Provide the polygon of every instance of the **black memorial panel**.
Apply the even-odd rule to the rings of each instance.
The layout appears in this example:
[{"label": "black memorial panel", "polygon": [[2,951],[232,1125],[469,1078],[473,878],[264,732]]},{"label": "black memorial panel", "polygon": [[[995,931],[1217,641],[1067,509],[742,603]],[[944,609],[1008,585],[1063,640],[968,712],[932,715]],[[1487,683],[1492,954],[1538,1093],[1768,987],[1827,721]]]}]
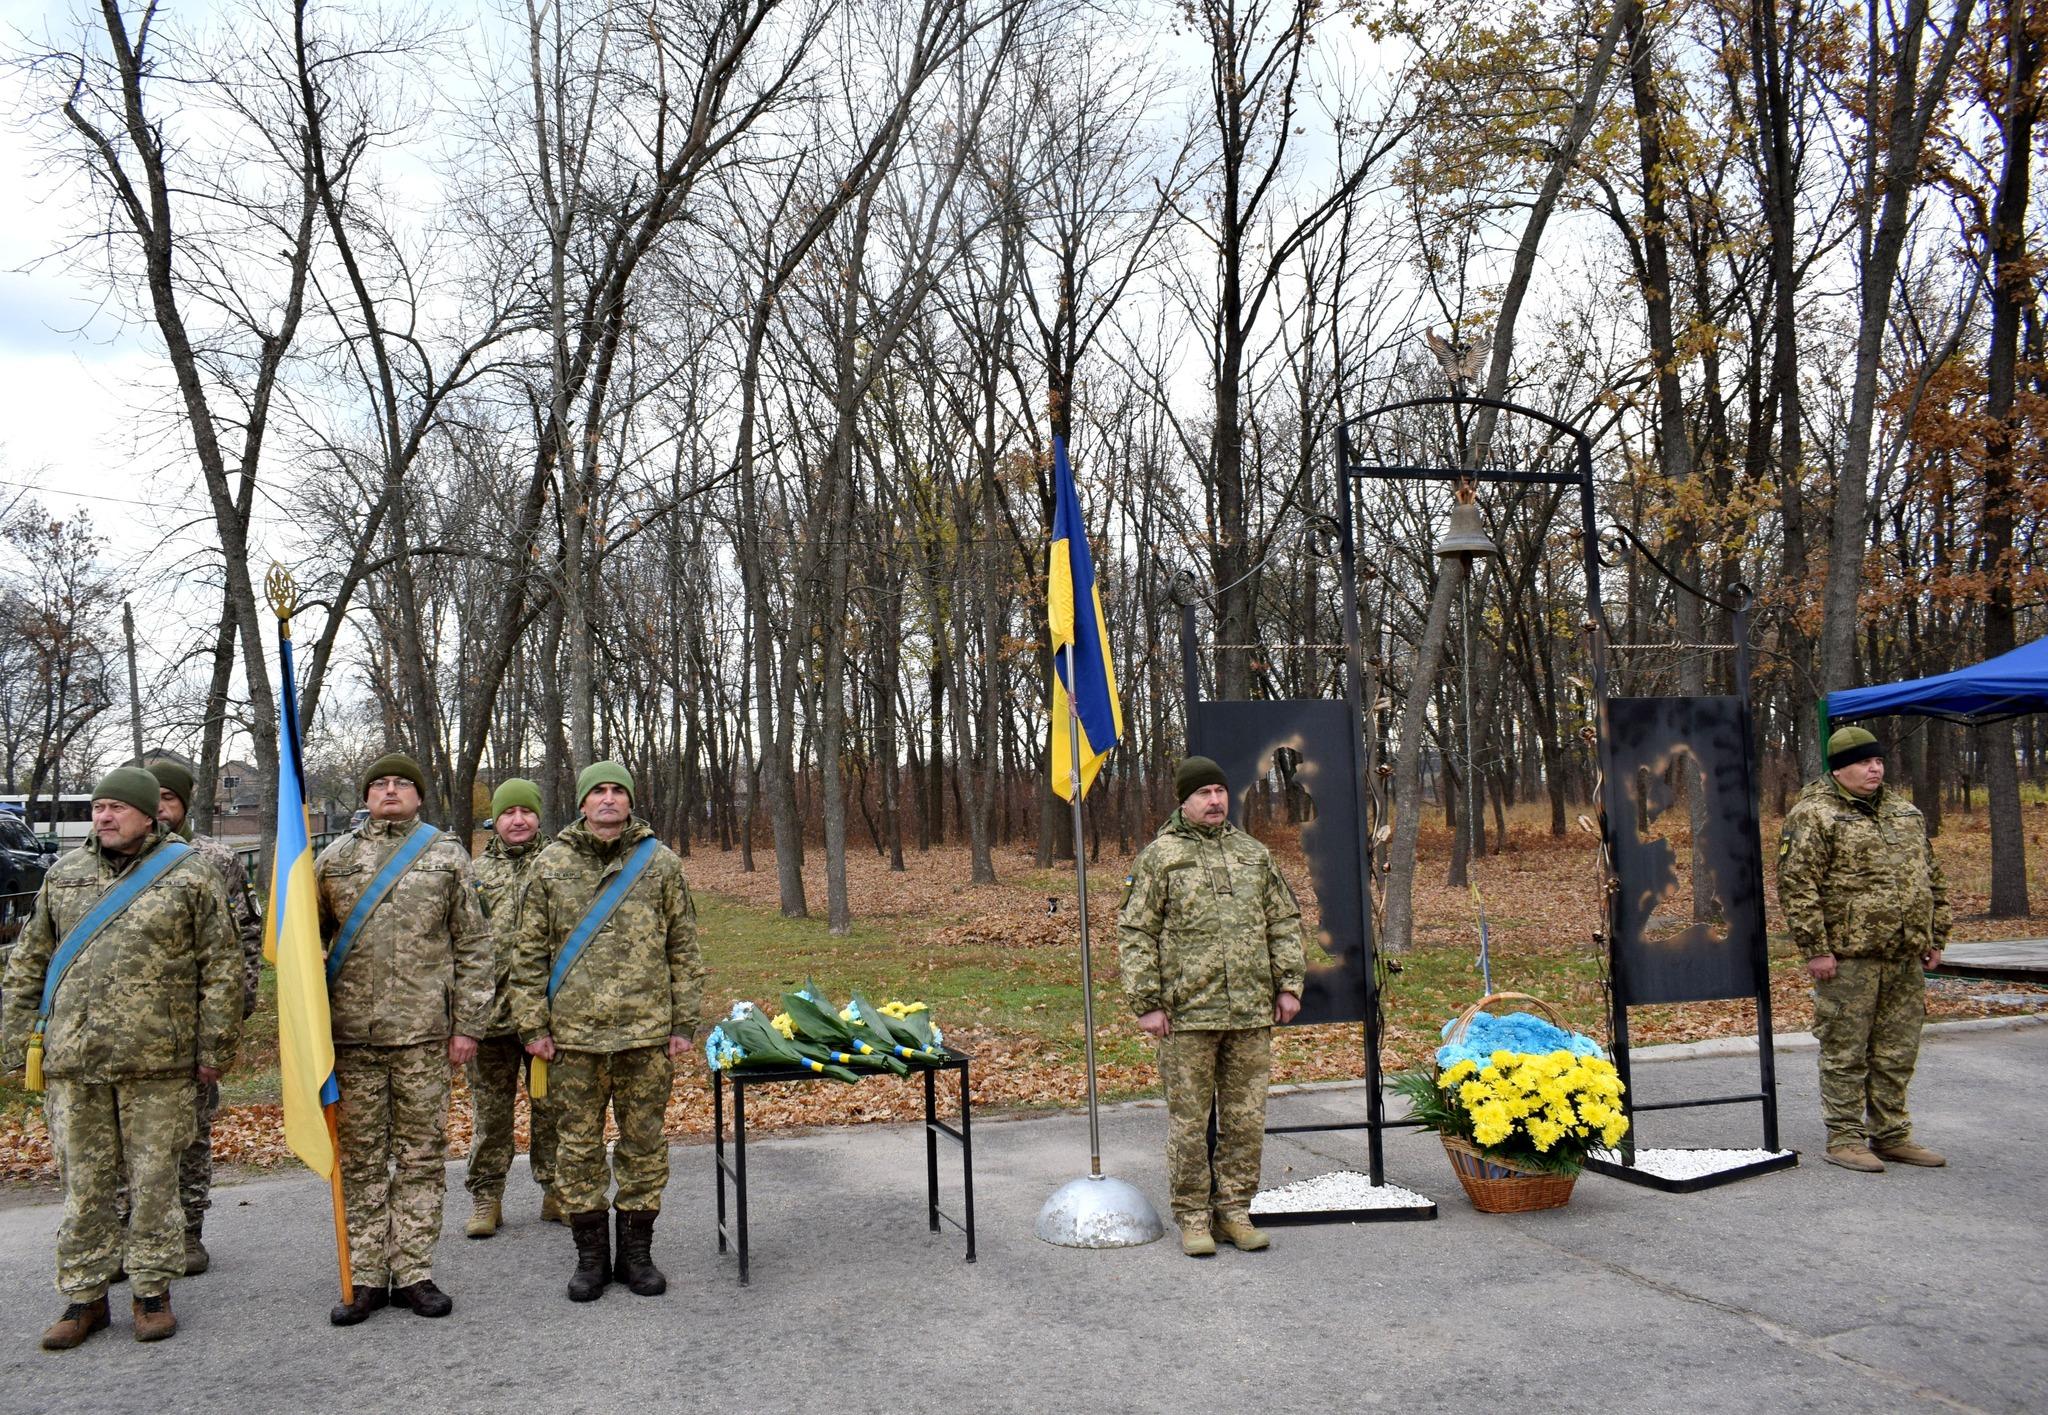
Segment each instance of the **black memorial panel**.
[{"label": "black memorial panel", "polygon": [[[1606,706],[1609,832],[1619,893],[1614,912],[1614,982],[1624,1006],[1744,998],[1756,995],[1764,949],[1761,857],[1751,797],[1750,743],[1741,698],[1713,697],[1610,698]],[[1694,818],[1700,821],[1698,849],[1688,843]],[[1695,813],[1690,803],[1697,792],[1705,809]],[[1694,889],[1693,872],[1705,888]]]},{"label": "black memorial panel", "polygon": [[1370,925],[1362,908],[1363,862],[1354,770],[1353,719],[1349,706],[1340,700],[1204,701],[1193,705],[1192,750],[1215,759],[1232,785],[1231,818],[1239,820],[1244,793],[1269,769],[1276,751],[1285,748],[1300,755],[1295,779],[1314,801],[1314,817],[1302,829],[1301,842],[1317,897],[1320,934],[1307,916],[1303,926],[1310,966],[1298,1024],[1363,1021],[1365,1016],[1372,952]]}]

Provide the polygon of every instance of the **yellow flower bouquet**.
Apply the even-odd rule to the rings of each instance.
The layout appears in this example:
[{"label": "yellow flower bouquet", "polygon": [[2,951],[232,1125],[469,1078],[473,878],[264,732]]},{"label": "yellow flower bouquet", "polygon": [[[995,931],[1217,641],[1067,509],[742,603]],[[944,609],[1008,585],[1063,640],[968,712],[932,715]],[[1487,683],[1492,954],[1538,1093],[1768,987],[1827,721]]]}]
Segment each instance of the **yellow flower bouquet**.
[{"label": "yellow flower bouquet", "polygon": [[1578,1175],[1590,1150],[1615,1147],[1627,1133],[1629,1120],[1622,1106],[1623,1085],[1615,1067],[1596,1042],[1523,1011],[1496,1017],[1474,1007],[1445,1029],[1456,1029],[1431,1066],[1396,1075],[1395,1088],[1410,1101],[1412,1118],[1450,1140],[1460,1140],[1483,1160],[1505,1171],[1565,1177]]}]

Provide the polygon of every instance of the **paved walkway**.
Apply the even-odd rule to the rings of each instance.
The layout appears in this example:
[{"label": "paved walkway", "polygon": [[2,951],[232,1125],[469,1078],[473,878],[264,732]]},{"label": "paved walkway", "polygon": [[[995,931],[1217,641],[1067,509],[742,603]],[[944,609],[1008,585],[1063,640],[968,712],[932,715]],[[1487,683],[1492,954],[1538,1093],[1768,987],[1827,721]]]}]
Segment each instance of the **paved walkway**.
[{"label": "paved walkway", "polygon": [[[1587,1175],[1567,1210],[1501,1218],[1473,1213],[1428,1137],[1390,1138],[1390,1178],[1439,1200],[1439,1221],[1278,1230],[1272,1252],[1191,1262],[1167,1242],[1115,1253],[1056,1250],[1032,1237],[1032,1218],[1052,1187],[1086,1168],[1086,1121],[1069,1115],[977,1125],[980,1262],[964,1265],[958,1235],[924,1230],[922,1133],[911,1127],[867,1127],[761,1141],[752,1147],[754,1283],[743,1290],[713,1245],[710,1150],[680,1146],[657,1244],[672,1290],[653,1301],[617,1289],[581,1308],[561,1296],[573,1255],[566,1231],[537,1223],[537,1193],[515,1172],[507,1229],[489,1243],[464,1241],[457,1184],[437,1275],[458,1305],[441,1323],[389,1311],[348,1332],[330,1328],[332,1237],[325,1186],[301,1174],[222,1187],[209,1229],[214,1269],[173,1289],[182,1332],[160,1347],[133,1344],[123,1300],[113,1329],[72,1354],[41,1353],[35,1337],[58,1308],[48,1282],[57,1209],[45,1203],[0,1211],[0,1411],[815,1411],[822,1415],[973,1412],[1446,1411],[2040,1410],[2048,1407],[2043,1175],[2048,1175],[2048,1026],[1931,1033],[1914,1093],[1923,1140],[1949,1152],[1952,1168],[1861,1176],[1821,1164],[1812,1052],[1782,1054],[1786,1141],[1808,1156],[1800,1169],[1678,1197]],[[1162,1112],[1141,1103],[1104,1113],[1107,1166],[1162,1199]],[[1728,1092],[1754,1076],[1754,1057],[1694,1055],[1637,1067],[1644,1100]],[[1360,1163],[1357,1141],[1327,1134],[1269,1144],[1268,1184]],[[1735,1111],[1650,1116],[1645,1143],[1752,1145],[1755,1128]],[[1275,1123],[1358,1114],[1356,1087],[1277,1096]]]}]

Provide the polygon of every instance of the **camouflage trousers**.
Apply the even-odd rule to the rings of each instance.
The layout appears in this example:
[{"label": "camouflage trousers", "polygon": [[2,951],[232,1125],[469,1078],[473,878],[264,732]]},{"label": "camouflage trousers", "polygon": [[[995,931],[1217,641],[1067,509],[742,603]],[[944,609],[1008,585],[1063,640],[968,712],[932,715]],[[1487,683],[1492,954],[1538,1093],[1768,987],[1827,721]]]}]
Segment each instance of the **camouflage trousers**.
[{"label": "camouflage trousers", "polygon": [[[522,1074],[528,1073],[530,1061],[517,1035],[481,1039],[475,1059],[466,1068],[472,1108],[473,1133],[464,1186],[477,1199],[501,1199],[514,1150],[515,1102]],[[545,1188],[553,1183],[555,1124],[548,1101],[532,1102],[529,1074],[530,1166],[534,1180]]]},{"label": "camouflage trousers", "polygon": [[[609,1053],[560,1050],[549,1067],[547,1104],[554,1113],[557,1141],[554,1188],[562,1208],[571,1214],[606,1209],[611,1181],[617,1181],[611,1205],[623,1210],[658,1211],[670,1171],[663,1123],[674,1077],[674,1063],[662,1045]],[[607,1174],[605,1126],[607,1104],[619,1131]]]},{"label": "camouflage trousers", "polygon": [[[1220,1218],[1245,1218],[1259,1187],[1267,1096],[1271,1067],[1271,1028],[1209,1031],[1173,1030],[1158,1046],[1158,1065],[1165,1092],[1169,1121],[1167,1164],[1172,1212],[1179,1223],[1206,1222],[1212,1212]],[[1212,1157],[1206,1135],[1213,1103],[1217,1121],[1217,1141]]]},{"label": "camouflage trousers", "polygon": [[450,1103],[451,1075],[444,1041],[396,1047],[337,1046],[335,1066],[340,1095],[338,1118],[341,1176],[355,1282],[360,1287],[405,1286],[432,1276],[432,1252],[441,1232],[445,1183],[446,1121]]},{"label": "camouflage trousers", "polygon": [[[218,1082],[195,1085],[194,1136],[180,1156],[178,1167],[178,1189],[185,1230],[194,1234],[201,1229],[205,1212],[210,1206],[210,1191],[212,1176],[212,1127],[219,1107],[220,1091]],[[121,1223],[125,1226],[129,1220],[130,1202],[125,1181],[117,1198],[117,1209]]]},{"label": "camouflage trousers", "polygon": [[1814,1030],[1820,1045],[1820,1087],[1828,1147],[1903,1144],[1910,1138],[1911,1126],[1906,1100],[1908,1087],[1916,1065],[1924,1013],[1925,984],[1918,956],[1895,960],[1838,956],[1836,978],[1815,984]]},{"label": "camouflage trousers", "polygon": [[[46,1100],[48,1127],[59,1158],[66,1202],[57,1240],[57,1288],[71,1301],[90,1301],[103,1294],[113,1275],[125,1265],[135,1297],[162,1296],[171,1280],[184,1274],[183,1217],[178,1198],[179,1160],[193,1133],[195,1081],[188,1077],[96,1084],[51,1079]],[[124,1237],[119,1205],[125,1180],[132,1203]]]},{"label": "camouflage trousers", "polygon": [[180,1158],[178,1173],[179,1193],[185,1229],[195,1231],[201,1227],[205,1212],[211,1206],[210,1195],[212,1176],[212,1128],[219,1107],[220,1089],[218,1082],[195,1085],[195,1134]]}]

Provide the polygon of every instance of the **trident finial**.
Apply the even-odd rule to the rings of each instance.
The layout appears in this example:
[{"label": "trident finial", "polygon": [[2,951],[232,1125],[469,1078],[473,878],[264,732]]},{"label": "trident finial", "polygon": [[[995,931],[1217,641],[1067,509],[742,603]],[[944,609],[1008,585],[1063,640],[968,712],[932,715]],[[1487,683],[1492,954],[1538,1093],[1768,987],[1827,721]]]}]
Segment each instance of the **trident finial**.
[{"label": "trident finial", "polygon": [[272,562],[265,580],[266,594],[271,607],[278,618],[288,624],[296,609],[297,599],[296,585],[289,570],[281,564]]}]

